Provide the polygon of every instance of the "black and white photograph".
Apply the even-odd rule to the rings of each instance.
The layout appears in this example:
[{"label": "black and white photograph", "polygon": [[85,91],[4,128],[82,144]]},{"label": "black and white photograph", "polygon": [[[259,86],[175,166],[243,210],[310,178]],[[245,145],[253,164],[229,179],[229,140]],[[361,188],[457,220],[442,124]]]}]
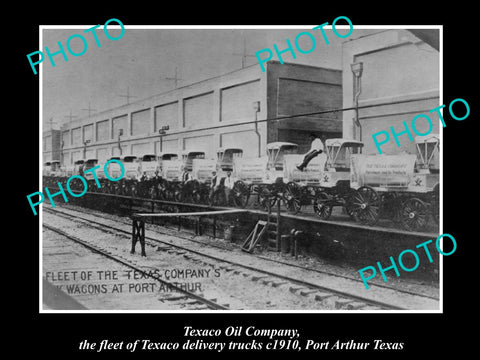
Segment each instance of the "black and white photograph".
[{"label": "black and white photograph", "polygon": [[114,18],[102,28],[42,28],[42,46],[52,54],[60,40],[65,50],[44,57],[42,65],[42,180],[50,195],[43,193],[43,202],[32,197],[32,210],[42,212],[42,310],[117,311],[441,311],[440,256],[435,241],[440,234],[442,129],[435,109],[442,105],[441,82],[441,27],[354,27],[346,16],[337,18],[331,26],[238,27],[131,27]]},{"label": "black and white photograph", "polygon": [[4,266],[6,296],[17,303],[9,347],[19,350],[27,347],[50,358],[70,356],[148,356],[153,357],[255,355],[327,358],[369,356],[396,358],[443,355],[475,350],[467,324],[474,321],[476,258],[476,119],[474,29],[461,5],[425,11],[404,1],[379,7],[358,3],[362,10],[341,3],[328,10],[323,3],[317,9],[269,4],[270,14],[244,4],[249,16],[197,12],[185,3],[175,14],[160,4],[117,5],[104,9],[47,11],[47,6],[30,12],[22,22],[22,33],[12,51],[15,67],[6,74],[16,76],[6,99],[21,98],[6,122],[19,129],[4,132],[7,141],[14,140],[4,156],[15,172],[4,176],[14,188],[20,210],[5,208],[10,217],[3,226],[16,233],[4,238],[7,257],[15,261],[14,267]]}]

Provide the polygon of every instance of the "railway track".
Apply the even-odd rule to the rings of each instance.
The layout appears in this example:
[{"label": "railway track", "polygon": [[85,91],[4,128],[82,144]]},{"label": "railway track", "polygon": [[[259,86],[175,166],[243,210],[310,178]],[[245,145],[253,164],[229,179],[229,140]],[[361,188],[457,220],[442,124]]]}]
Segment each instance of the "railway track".
[{"label": "railway track", "polygon": [[[312,206],[305,205],[299,213],[295,214],[290,213],[283,204],[280,207],[280,212],[283,217],[305,221],[311,221],[329,226],[343,226],[354,229],[359,229],[376,230],[380,232],[390,232],[400,234],[410,235],[438,236],[438,226],[428,225],[425,231],[407,231],[396,227],[394,223],[388,220],[381,220],[374,226],[364,225],[354,221],[347,215],[341,213],[338,207],[336,210],[336,215],[332,215],[331,219],[327,220],[320,219],[315,213]],[[159,205],[188,207],[207,210],[225,210],[234,208],[235,207],[217,206],[212,206],[204,204],[179,202],[173,201],[152,199],[148,198],[97,192],[92,192],[86,191],[85,196],[95,196],[120,200],[130,204],[134,202],[141,202],[152,208],[157,204]],[[250,203],[246,208],[250,213],[267,216],[268,212],[255,203]],[[272,207],[272,212],[276,211]]]},{"label": "railway track", "polygon": [[[437,237],[439,233],[432,233],[407,231],[395,228],[375,227],[363,225],[353,222],[340,222],[327,220],[323,220],[315,218],[289,214],[284,212],[280,215],[285,219],[298,222],[301,226],[313,223],[321,224],[323,232],[334,234],[345,231],[355,235],[358,238],[370,238],[373,236],[392,239],[397,238],[404,242],[407,239],[413,239],[417,242],[423,242]],[[109,194],[100,194],[109,197],[117,198],[134,202],[150,203],[151,207],[145,207],[144,210],[154,212],[154,205],[156,204],[176,206],[174,210],[181,212],[181,209],[195,209],[200,211],[223,210],[232,209],[227,207],[212,207],[208,205],[175,202],[160,200],[154,200],[142,198],[133,198],[129,196]],[[357,277],[345,276],[326,271],[285,262],[266,257],[256,254],[254,255],[267,261],[299,268],[331,276],[341,277],[361,283],[363,282]],[[268,216],[268,213],[258,210],[247,209],[249,213],[259,216]],[[392,289],[392,286],[380,282],[374,285],[381,288]],[[189,237],[182,237],[181,233],[178,232],[174,235],[192,242],[197,241]],[[417,293],[406,290],[397,290],[413,295],[418,295]],[[430,296],[426,294],[421,294],[434,300],[439,300],[437,296]],[[223,248],[223,246],[218,246],[209,241],[209,246]],[[164,233],[156,227],[156,233]],[[138,208],[138,206],[133,206],[131,210]],[[123,222],[129,226],[131,223]],[[176,228],[180,231],[180,225]]]},{"label": "railway track", "polygon": [[150,278],[167,286],[171,290],[173,290],[180,294],[169,296],[165,296],[162,300],[171,302],[169,303],[176,302],[184,307],[186,305],[191,308],[198,309],[202,305],[201,309],[222,310],[229,310],[228,306],[222,305],[217,303],[213,300],[208,299],[175,285],[175,283],[167,281],[158,277],[136,265],[111,253],[109,250],[93,244],[85,240],[64,231],[56,227],[44,223],[43,227],[64,237],[108,259],[120,264],[124,267],[134,270],[137,274],[141,274],[143,277]]},{"label": "railway track", "polygon": [[[263,256],[259,254],[252,254],[260,259],[281,265],[300,269],[330,276],[342,278],[363,284],[362,280],[348,276],[334,273],[324,270],[317,269],[315,268],[302,266],[291,262],[287,262]],[[206,244],[205,242],[191,237],[188,233],[175,230],[175,236],[184,240],[202,245]],[[379,283],[381,284],[374,284],[376,287],[395,290],[405,294],[416,295],[420,294],[411,291],[395,289],[391,286],[386,285]],[[212,242],[208,242],[208,246],[222,250],[226,247],[224,244],[218,245]],[[155,227],[154,232],[158,234],[171,235],[172,232],[162,231]],[[421,295],[434,300],[439,300],[438,297],[423,294]],[[117,221],[127,226],[131,225],[132,223],[118,219]],[[75,211],[86,214],[90,214],[76,207]],[[89,220],[98,225],[103,225],[104,223],[97,222],[93,220]],[[99,216],[107,220],[109,218],[97,214],[97,218]],[[164,224],[161,228],[165,228]],[[84,218],[83,220],[88,220]]]},{"label": "railway track", "polygon": [[[196,245],[194,246],[175,244],[149,236],[145,237],[147,245],[154,249],[183,256],[196,262],[200,262],[207,266],[216,266],[229,273],[240,274],[257,282],[276,287],[281,286],[291,292],[304,296],[308,296],[319,301],[331,298],[336,299],[335,308],[352,309],[399,310],[408,310],[412,306],[402,306],[401,298],[415,298],[414,303],[431,308],[438,308],[438,298],[417,294],[412,292],[389,288],[385,286],[376,286],[386,292],[385,297],[389,299],[396,299],[401,301],[377,300],[373,297],[360,296],[356,292],[351,292],[305,280],[300,277],[293,277],[267,269],[262,269],[255,265],[250,265],[227,259],[224,254],[215,254],[207,251],[203,242],[175,234],[175,236]],[[85,226],[93,227],[101,231],[118,233],[129,239],[131,233],[129,228],[123,230],[118,223],[113,224],[105,218],[100,222],[97,215],[95,220],[91,218],[79,216],[80,211],[75,211],[71,213],[60,211],[57,207],[55,210],[43,207],[48,212],[76,222],[80,222]],[[350,283],[355,283],[362,287],[364,286],[359,280],[298,266],[277,262],[280,267],[286,265],[296,268],[300,271],[325,275],[331,278],[335,277],[339,280]],[[266,260],[275,262],[274,260],[263,258]],[[126,227],[131,224],[123,223]],[[421,305],[422,301],[428,304]],[[155,231],[160,234],[163,232]]]}]

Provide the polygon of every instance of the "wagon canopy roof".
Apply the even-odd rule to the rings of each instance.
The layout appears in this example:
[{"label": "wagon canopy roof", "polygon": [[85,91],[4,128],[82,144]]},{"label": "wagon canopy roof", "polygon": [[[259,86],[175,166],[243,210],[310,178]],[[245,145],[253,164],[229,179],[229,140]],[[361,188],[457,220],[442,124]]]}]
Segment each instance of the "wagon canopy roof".
[{"label": "wagon canopy roof", "polygon": [[440,141],[439,136],[438,134],[430,134],[423,136],[419,136],[415,137],[415,142],[418,143],[423,143],[427,142],[431,143],[434,142],[438,142]]},{"label": "wagon canopy roof", "polygon": [[151,153],[147,153],[137,156],[141,159],[145,158],[146,157],[155,157],[156,159],[156,155]]},{"label": "wagon canopy roof", "polygon": [[159,153],[158,157],[162,157],[166,155],[173,155],[178,157],[178,153],[172,152],[162,152],[160,153]]},{"label": "wagon canopy roof", "polygon": [[284,146],[291,146],[298,147],[298,145],[294,143],[286,142],[273,142],[267,144],[267,150],[278,149],[279,149]]},{"label": "wagon canopy roof", "polygon": [[131,163],[137,162],[139,158],[137,156],[133,155],[124,155],[126,156],[121,156],[120,159],[123,162],[133,162]]},{"label": "wagon canopy roof", "polygon": [[326,146],[340,146],[344,145],[347,146],[355,145],[362,146],[364,145],[363,142],[355,140],[350,139],[336,138],[329,138],[331,139],[326,139],[325,142]]},{"label": "wagon canopy roof", "polygon": [[219,147],[217,150],[217,152],[224,152],[228,150],[242,151],[243,153],[243,149],[242,148],[234,147]]},{"label": "wagon canopy roof", "polygon": [[203,150],[184,150],[182,153],[182,155],[187,155],[191,153],[201,153],[205,154],[205,151]]}]

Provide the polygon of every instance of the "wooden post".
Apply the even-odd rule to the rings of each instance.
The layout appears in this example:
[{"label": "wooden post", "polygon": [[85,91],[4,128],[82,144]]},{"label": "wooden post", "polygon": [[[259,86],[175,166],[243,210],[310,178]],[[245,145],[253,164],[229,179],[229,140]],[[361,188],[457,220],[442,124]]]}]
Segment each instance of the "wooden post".
[{"label": "wooden post", "polygon": [[198,217],[196,218],[195,227],[195,235],[200,235],[200,218]]},{"label": "wooden post", "polygon": [[131,254],[134,254],[135,252],[136,243],[139,241],[141,246],[141,256],[146,256],[145,247],[145,224],[143,220],[143,219],[133,217],[132,220],[132,239]]},{"label": "wooden post", "polygon": [[216,236],[216,216],[213,216],[213,237],[215,240]]},{"label": "wooden post", "polygon": [[137,241],[137,222],[136,218],[132,218],[132,242],[131,253],[134,253],[135,251],[135,245]]},{"label": "wooden post", "polygon": [[298,257],[298,240],[296,236],[294,236],[294,248],[295,258],[297,261]]},{"label": "wooden post", "polygon": [[277,251],[280,251],[281,249],[281,232],[280,213],[280,198],[278,198],[277,201],[277,225],[276,223],[277,229],[276,237],[277,247]]},{"label": "wooden post", "polygon": [[145,245],[145,222],[143,221],[141,221],[141,233],[140,237],[141,251],[141,256],[146,256]]}]

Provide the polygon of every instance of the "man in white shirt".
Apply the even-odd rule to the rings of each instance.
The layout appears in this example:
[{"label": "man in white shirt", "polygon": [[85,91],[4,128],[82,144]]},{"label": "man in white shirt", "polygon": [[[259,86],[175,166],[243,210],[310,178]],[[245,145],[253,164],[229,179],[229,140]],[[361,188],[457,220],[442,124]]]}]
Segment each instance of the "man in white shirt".
[{"label": "man in white shirt", "polygon": [[324,151],[324,147],[322,142],[320,138],[318,138],[314,133],[310,133],[309,137],[312,142],[310,151],[306,153],[304,157],[303,162],[299,165],[297,167],[298,170],[303,171],[304,169],[312,159]]},{"label": "man in white shirt", "polygon": [[224,181],[225,197],[226,197],[227,205],[230,201],[230,195],[234,185],[234,181],[231,175],[231,171],[227,171],[227,176]]},{"label": "man in white shirt", "polygon": [[209,197],[212,202],[216,193],[220,190],[220,180],[217,175],[215,170],[212,173],[212,178],[210,186],[210,190]]},{"label": "man in white shirt", "polygon": [[181,169],[182,171],[182,181],[184,184],[184,185],[189,182],[193,180],[193,179],[189,171],[182,165]]}]

